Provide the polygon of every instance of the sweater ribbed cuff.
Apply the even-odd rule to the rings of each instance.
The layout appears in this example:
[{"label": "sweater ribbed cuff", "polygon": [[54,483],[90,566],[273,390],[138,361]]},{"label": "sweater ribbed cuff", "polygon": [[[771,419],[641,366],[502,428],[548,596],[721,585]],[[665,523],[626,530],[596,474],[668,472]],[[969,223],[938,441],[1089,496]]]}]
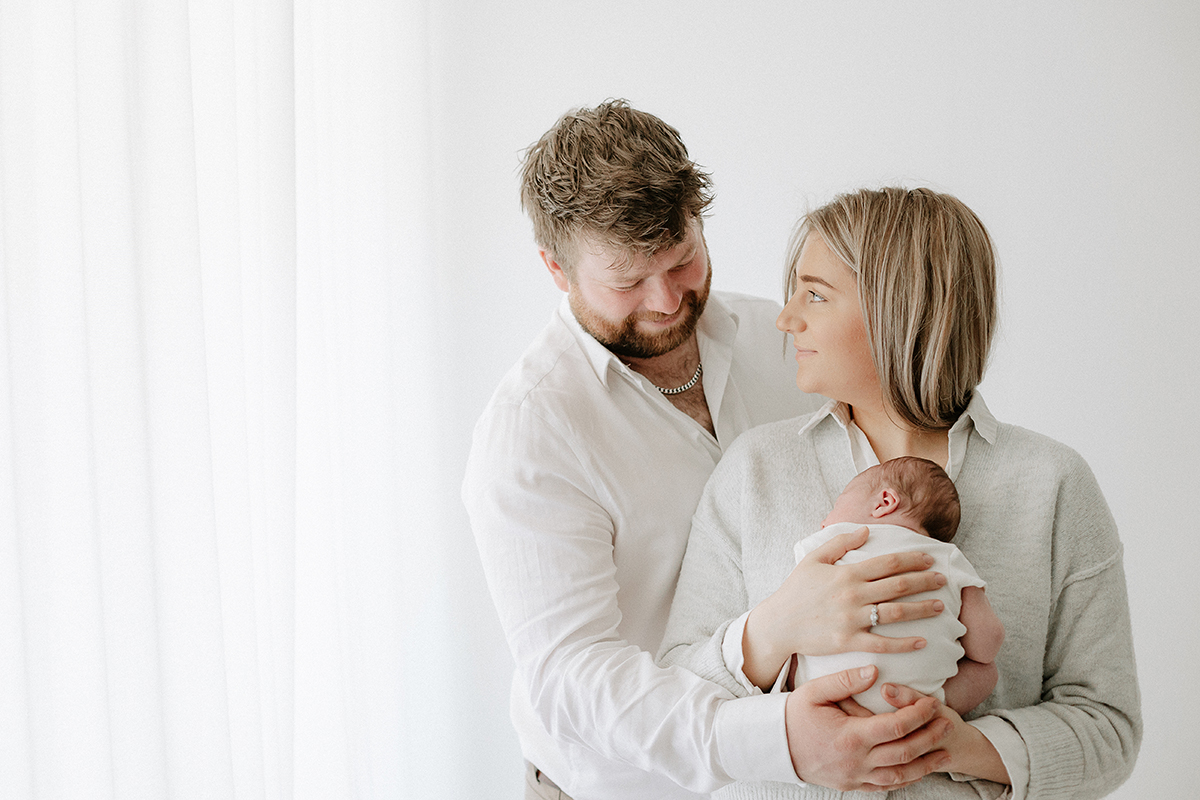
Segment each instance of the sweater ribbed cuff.
[{"label": "sweater ribbed cuff", "polygon": [[[1013,726],[1005,720],[996,716],[985,715],[967,723],[980,730],[996,750],[1008,773],[1012,789],[1012,800],[1023,800],[1028,796],[1029,780],[1029,758],[1023,739]],[[951,777],[955,780],[970,780],[970,776],[958,776],[952,773]]]},{"label": "sweater ribbed cuff", "polygon": [[1067,723],[1051,713],[1042,713],[1035,707],[993,713],[1009,721],[1023,740],[1029,761],[1029,778],[1026,796],[1054,800],[1074,797],[1083,780],[1082,768],[1084,757],[1077,736]]}]

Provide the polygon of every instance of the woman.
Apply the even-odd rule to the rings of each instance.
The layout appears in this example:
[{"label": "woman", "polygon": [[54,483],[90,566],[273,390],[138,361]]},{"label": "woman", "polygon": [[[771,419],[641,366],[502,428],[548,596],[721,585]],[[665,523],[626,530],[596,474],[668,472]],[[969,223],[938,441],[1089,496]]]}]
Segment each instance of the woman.
[{"label": "woman", "polygon": [[[771,688],[794,652],[815,655],[866,649],[873,613],[881,624],[900,617],[900,608],[856,592],[825,598],[820,609],[804,593],[804,563],[792,570],[792,549],[799,536],[816,529],[847,482],[871,465],[902,455],[923,456],[943,466],[955,482],[962,502],[962,521],[955,541],[988,584],[987,593],[1008,634],[997,661],[1000,677],[995,692],[970,714],[971,724],[943,705],[938,713],[950,722],[945,770],[894,793],[896,797],[1000,797],[1011,787],[1013,797],[1100,797],[1129,776],[1140,740],[1141,722],[1120,544],[1111,515],[1088,466],[1071,449],[1049,439],[993,419],[975,388],[982,378],[996,319],[996,280],[991,241],[977,217],[956,198],[930,191],[889,188],[844,195],[807,216],[793,240],[789,259],[788,302],[776,325],[795,340],[798,387],[832,399],[822,410],[803,418],[755,428],[735,442],[714,472],[698,508],[663,646],[663,662],[683,665],[741,695]],[[818,787],[736,784],[723,791],[730,797],[828,797],[837,794]],[[897,707],[917,700],[912,690],[888,686],[884,694]],[[867,713],[852,703],[844,703],[848,713]]]}]

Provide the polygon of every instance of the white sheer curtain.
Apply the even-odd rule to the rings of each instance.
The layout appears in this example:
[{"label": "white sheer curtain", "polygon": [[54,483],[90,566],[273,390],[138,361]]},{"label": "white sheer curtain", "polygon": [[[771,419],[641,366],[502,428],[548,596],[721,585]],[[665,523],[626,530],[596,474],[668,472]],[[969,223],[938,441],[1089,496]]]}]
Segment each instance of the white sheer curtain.
[{"label": "white sheer curtain", "polygon": [[418,796],[409,759],[421,756],[423,733],[405,725],[411,678],[402,643],[430,586],[438,467],[429,262],[425,10],[421,3],[201,0],[0,0],[0,798],[317,798]]}]

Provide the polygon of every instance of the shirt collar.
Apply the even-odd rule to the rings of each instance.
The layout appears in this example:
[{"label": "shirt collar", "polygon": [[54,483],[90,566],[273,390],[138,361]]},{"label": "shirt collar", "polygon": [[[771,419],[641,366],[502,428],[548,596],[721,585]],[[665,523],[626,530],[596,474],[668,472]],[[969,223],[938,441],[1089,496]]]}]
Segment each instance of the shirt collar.
[{"label": "shirt collar", "polygon": [[845,403],[834,400],[828,400],[824,405],[810,416],[798,431],[798,435],[803,435],[813,428],[825,418],[832,416],[842,429],[846,431],[851,420],[849,409]]},{"label": "shirt collar", "polygon": [[[950,429],[947,471],[951,478],[955,479],[964,459],[970,434],[973,429],[989,444],[994,444],[999,430],[999,424],[986,405],[979,391],[975,389],[967,407]],[[804,435],[827,417],[832,417],[847,435],[851,455],[858,472],[879,463],[865,436],[853,422],[849,408],[844,402],[830,400],[806,420],[799,430],[797,435]]]},{"label": "shirt collar", "polygon": [[556,312],[560,320],[567,330],[576,341],[597,378],[603,384],[607,386],[607,376],[610,368],[621,369],[623,366],[617,357],[581,327],[570,307],[568,296],[564,294]]},{"label": "shirt collar", "polygon": [[990,444],[995,444],[999,429],[999,423],[987,407],[978,389],[972,392],[971,399],[966,409],[950,430],[950,436],[953,437],[957,434],[968,433],[972,427]]},{"label": "shirt collar", "polygon": [[[968,406],[950,429],[950,435],[953,436],[970,431],[972,425],[987,442],[994,443],[998,430],[998,422],[987,407],[979,391],[974,389]],[[808,418],[797,433],[802,435],[814,427],[826,417],[833,417],[843,430],[847,430],[852,422],[850,409],[843,401],[829,400]]]}]

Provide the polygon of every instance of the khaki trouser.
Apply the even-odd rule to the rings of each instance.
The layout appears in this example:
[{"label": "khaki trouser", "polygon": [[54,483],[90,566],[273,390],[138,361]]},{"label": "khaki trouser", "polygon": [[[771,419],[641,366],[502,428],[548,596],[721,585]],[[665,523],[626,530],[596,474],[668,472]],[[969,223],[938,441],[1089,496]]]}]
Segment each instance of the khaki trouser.
[{"label": "khaki trouser", "polygon": [[572,800],[569,796],[565,793],[544,774],[539,771],[533,764],[526,762],[526,777],[525,800]]}]

